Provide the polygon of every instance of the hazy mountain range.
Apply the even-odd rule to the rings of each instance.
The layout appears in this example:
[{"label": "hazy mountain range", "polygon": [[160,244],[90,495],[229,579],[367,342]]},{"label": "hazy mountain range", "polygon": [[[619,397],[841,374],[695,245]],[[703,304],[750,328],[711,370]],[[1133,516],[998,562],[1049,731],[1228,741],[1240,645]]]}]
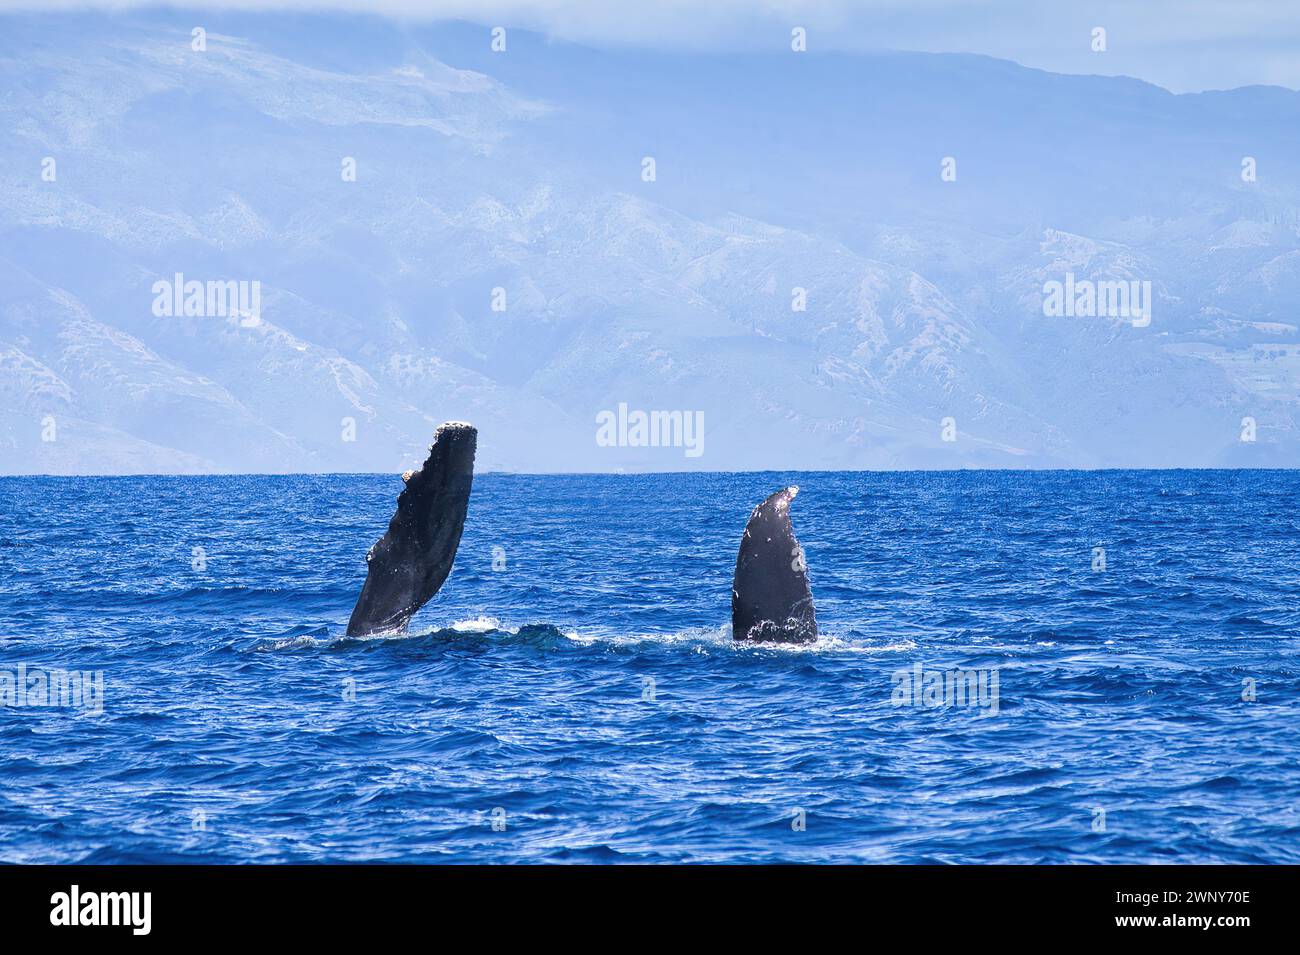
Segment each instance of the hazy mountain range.
[{"label": "hazy mountain range", "polygon": [[[1300,465],[1300,93],[1267,86],[1180,96],[1133,79],[1055,75],[973,55],[780,53],[735,55],[595,51],[509,30],[505,52],[492,52],[487,29],[461,24],[399,26],[362,18],[169,14],[111,16],[0,16],[0,473],[398,470],[420,459],[438,421],[463,418],[480,426],[479,470]],[[1106,317],[1045,317],[1042,287],[1071,273],[1077,280],[1151,282],[1151,324]],[[598,446],[595,416],[622,403],[632,409],[704,412],[704,449]],[[185,280],[260,282],[259,317],[157,315],[155,282]],[[194,26],[206,28],[206,50],[192,50]],[[1242,441],[1243,417],[1255,420],[1255,441]],[[956,181],[941,178],[945,156],[955,160]]]}]

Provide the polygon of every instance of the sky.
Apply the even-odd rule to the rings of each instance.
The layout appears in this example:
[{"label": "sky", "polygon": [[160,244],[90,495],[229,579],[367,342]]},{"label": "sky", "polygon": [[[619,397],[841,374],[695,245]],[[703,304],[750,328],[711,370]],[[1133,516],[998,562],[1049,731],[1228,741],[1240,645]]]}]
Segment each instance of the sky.
[{"label": "sky", "polygon": [[[535,30],[556,38],[603,48],[632,45],[656,48],[712,50],[757,49],[788,44],[793,25],[807,29],[809,49],[963,52],[986,54],[1054,72],[1134,76],[1180,93],[1268,84],[1300,90],[1300,6],[1293,0],[904,0],[656,0],[652,3],[611,0],[222,0],[216,3],[182,1],[168,5],[176,8],[299,11],[345,11],[420,20],[449,18]],[[137,0],[0,0],[0,10],[110,10],[154,6]],[[1106,31],[1106,51],[1094,52],[1093,30],[1099,26]]]}]

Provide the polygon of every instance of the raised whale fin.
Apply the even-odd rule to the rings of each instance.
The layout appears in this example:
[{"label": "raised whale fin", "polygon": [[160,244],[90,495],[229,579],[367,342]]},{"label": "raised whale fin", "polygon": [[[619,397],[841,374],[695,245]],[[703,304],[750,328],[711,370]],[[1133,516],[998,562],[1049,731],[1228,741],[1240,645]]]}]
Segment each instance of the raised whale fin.
[{"label": "raised whale fin", "polygon": [[742,538],[733,581],[732,607],[733,639],[744,640],[804,643],[815,641],[818,635],[814,606],[802,549],[794,535],[788,509],[799,489],[793,486],[772,494],[752,511]]},{"label": "raised whale fin", "polygon": [[404,487],[386,533],[374,544],[367,555],[367,577],[349,621],[347,634],[354,636],[404,632],[412,615],[438,592],[450,572],[461,537],[471,489],[477,433],[473,426],[459,422],[448,422],[439,427],[423,467],[403,475]]}]

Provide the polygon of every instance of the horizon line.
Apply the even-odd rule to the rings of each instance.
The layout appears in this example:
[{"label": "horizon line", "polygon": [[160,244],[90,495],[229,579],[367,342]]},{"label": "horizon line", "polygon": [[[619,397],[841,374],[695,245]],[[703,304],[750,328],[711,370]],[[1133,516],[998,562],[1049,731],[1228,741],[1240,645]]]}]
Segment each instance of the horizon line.
[{"label": "horizon line", "polygon": [[[552,477],[585,476],[633,477],[650,476],[763,474],[934,474],[972,472],[983,473],[1100,473],[1137,471],[1148,472],[1225,472],[1300,471],[1300,466],[1276,466],[1262,465],[1249,467],[1209,466],[1167,466],[1048,467],[1028,468],[992,467],[814,469],[788,468],[741,469],[733,470],[641,471],[550,471],[488,470],[474,473],[475,477],[501,476]],[[149,477],[184,478],[269,477],[331,477],[354,476],[401,477],[401,471],[229,471],[205,472],[122,472],[74,473],[31,472],[0,474],[0,481],[32,478],[69,479],[119,479]]]}]

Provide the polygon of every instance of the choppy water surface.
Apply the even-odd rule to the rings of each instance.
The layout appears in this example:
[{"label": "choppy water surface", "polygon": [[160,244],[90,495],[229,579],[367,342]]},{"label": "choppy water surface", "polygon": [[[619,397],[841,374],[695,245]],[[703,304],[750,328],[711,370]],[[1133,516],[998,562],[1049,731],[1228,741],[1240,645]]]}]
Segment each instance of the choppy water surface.
[{"label": "choppy water surface", "polygon": [[[365,572],[364,553],[385,527],[401,483],[390,476],[0,479],[0,668],[103,670],[103,709],[0,707],[0,861],[56,862],[427,861],[1300,862],[1297,630],[1300,626],[1299,472],[1212,472],[733,474],[645,476],[478,476],[453,576],[403,639],[351,640],[342,633]],[[741,530],[753,504],[787,482],[803,487],[792,513],[806,553],[824,639],[808,648],[733,646],[729,632],[730,580]],[[961,669],[997,673],[998,706],[895,706],[896,671]],[[1094,570],[1094,547],[1105,548],[1106,570]]]}]

